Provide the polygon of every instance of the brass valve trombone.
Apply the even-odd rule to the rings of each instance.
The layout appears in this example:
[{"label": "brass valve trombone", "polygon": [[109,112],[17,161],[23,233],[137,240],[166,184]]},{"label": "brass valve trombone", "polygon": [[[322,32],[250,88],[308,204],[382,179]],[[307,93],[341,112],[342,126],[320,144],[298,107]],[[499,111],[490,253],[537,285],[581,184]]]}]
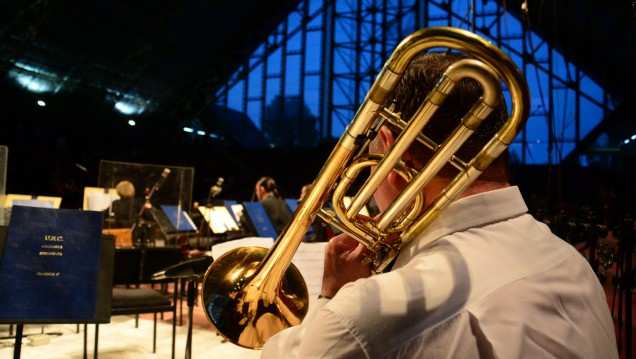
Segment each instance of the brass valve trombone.
[{"label": "brass valve trombone", "polygon": [[[209,321],[222,336],[233,343],[246,348],[261,348],[268,338],[287,327],[300,324],[308,310],[308,294],[303,278],[291,261],[306,232],[317,215],[365,245],[372,253],[368,259],[373,272],[381,272],[399,252],[400,248],[417,236],[458,196],[464,191],[513,140],[525,124],[528,116],[529,94],[524,77],[511,60],[499,49],[482,38],[468,31],[447,27],[434,27],[420,30],[408,36],[400,43],[384,66],[366,97],[314,182],[312,189],[300,204],[289,223],[269,250],[259,247],[237,248],[215,259],[204,276],[201,294],[202,304]],[[385,106],[394,87],[398,83],[411,60],[420,53],[431,48],[447,48],[467,53],[473,58],[458,61],[449,67],[436,87],[410,120],[405,121]],[[440,145],[425,137],[420,131],[461,78],[471,78],[482,84],[483,94],[451,136]],[[508,121],[476,156],[466,164],[453,154],[498,104],[502,95],[501,84],[503,80],[509,92],[512,104]],[[358,214],[390,171],[398,172],[408,183],[407,187],[379,218],[363,221]],[[424,208],[422,190],[433,176],[448,163],[457,168],[459,173],[430,207]],[[366,154],[371,134],[385,122],[402,129],[393,146],[384,156]],[[414,141],[419,141],[435,152],[426,168],[417,171],[404,167],[400,157]],[[375,169],[353,197],[350,206],[345,206],[343,200],[361,171],[371,166]],[[334,210],[322,208],[331,193]],[[387,243],[388,236],[398,237]]]}]

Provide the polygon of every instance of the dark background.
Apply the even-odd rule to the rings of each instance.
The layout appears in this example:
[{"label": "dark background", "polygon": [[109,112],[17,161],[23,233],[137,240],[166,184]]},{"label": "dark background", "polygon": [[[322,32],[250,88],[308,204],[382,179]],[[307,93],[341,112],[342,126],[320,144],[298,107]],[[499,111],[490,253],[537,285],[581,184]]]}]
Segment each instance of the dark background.
[{"label": "dark background", "polygon": [[[191,166],[196,169],[192,201],[204,201],[211,187],[220,176],[226,179],[221,198],[250,200],[255,181],[262,176],[273,176],[285,197],[297,197],[303,184],[311,182],[318,173],[334,146],[336,139],[323,139],[314,147],[251,147],[238,140],[248,138],[261,143],[253,128],[230,125],[238,121],[229,116],[221,127],[225,141],[205,141],[179,131],[182,120],[209,110],[211,96],[234,72],[297,5],[300,1],[192,1],[88,2],[76,0],[19,2],[0,0],[0,69],[3,74],[0,85],[0,144],[9,147],[6,193],[63,196],[62,207],[80,208],[83,186],[97,186],[99,163],[104,160],[175,166]],[[631,1],[576,1],[558,0],[548,7],[538,0],[528,0],[529,16],[520,12],[522,0],[506,1],[507,9],[514,16],[526,19],[539,36],[576,64],[611,94],[617,108],[589,136],[581,140],[571,158],[551,166],[517,166],[512,168],[512,183],[519,185],[533,210],[557,212],[562,209],[633,212],[635,173],[634,149],[625,148],[620,152],[599,153],[593,167],[581,167],[575,162],[576,156],[587,153],[601,133],[625,136],[635,133],[636,70],[636,14]],[[15,62],[22,60],[45,63],[59,72],[81,78],[72,90],[48,96],[37,96],[20,89],[6,74]],[[157,105],[153,114],[133,128],[103,99],[108,86],[139,89]],[[34,103],[41,98],[50,100],[45,108]]]}]

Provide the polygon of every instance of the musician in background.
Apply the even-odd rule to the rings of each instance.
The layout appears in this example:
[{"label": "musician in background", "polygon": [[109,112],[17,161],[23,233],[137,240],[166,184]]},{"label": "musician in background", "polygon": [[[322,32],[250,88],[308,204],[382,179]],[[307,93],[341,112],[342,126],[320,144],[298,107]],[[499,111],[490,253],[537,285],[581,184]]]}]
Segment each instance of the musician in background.
[{"label": "musician in background", "polygon": [[280,234],[291,218],[291,210],[287,204],[278,192],[275,180],[270,177],[262,177],[256,182],[254,194],[257,200],[261,202],[273,225],[277,233]]},{"label": "musician in background", "polygon": [[136,191],[133,183],[127,180],[123,180],[118,182],[115,188],[120,198],[112,202],[111,211],[113,215],[111,227],[114,228],[131,228],[136,219],[136,217],[143,205],[143,201],[139,198],[135,198]]},{"label": "musician in background", "polygon": [[[140,220],[147,221],[153,221],[153,218],[148,210],[152,207],[150,203],[146,202],[144,198],[137,196],[137,192],[132,182],[128,180],[121,180],[115,187],[116,191],[120,198],[112,202],[111,206],[112,218],[110,228],[131,228],[135,222]],[[150,189],[147,186],[144,190],[144,196],[148,194]],[[140,209],[144,208],[143,213]]]},{"label": "musician in background", "polygon": [[[330,226],[328,231],[327,229],[327,224],[318,216],[316,216],[310,227],[307,232],[303,238],[303,242],[324,242],[327,240],[328,232],[333,232]],[[312,190],[313,184],[306,184],[301,187],[300,195],[297,201],[300,204],[308,193]]]},{"label": "musician in background", "polygon": [[[265,345],[262,358],[575,358],[618,358],[614,328],[605,295],[597,278],[583,256],[529,214],[518,188],[509,184],[507,158],[505,151],[477,180],[413,241],[403,246],[397,258],[384,273],[371,276],[369,266],[361,264],[367,248],[345,235],[335,236],[326,245],[321,295],[300,325],[289,328],[272,337]],[[416,58],[393,93],[397,112],[407,121],[437,82],[446,67],[464,56],[449,52],[431,52]],[[473,80],[463,80],[423,131],[438,143],[451,131],[482,91]],[[507,117],[504,100],[456,155],[465,161],[478,152]],[[407,184],[393,171],[374,193],[380,211],[384,211]],[[458,172],[448,164],[423,190],[427,207]],[[396,140],[398,130],[383,125],[370,147],[370,153],[386,153]],[[431,152],[416,143],[403,155],[403,160],[420,169],[431,158]]]}]

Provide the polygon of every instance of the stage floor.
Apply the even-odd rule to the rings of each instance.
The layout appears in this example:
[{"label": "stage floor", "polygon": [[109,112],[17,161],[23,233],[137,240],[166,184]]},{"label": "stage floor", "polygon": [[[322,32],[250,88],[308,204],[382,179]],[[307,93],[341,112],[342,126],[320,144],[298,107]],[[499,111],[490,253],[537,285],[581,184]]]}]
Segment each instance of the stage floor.
[{"label": "stage floor", "polygon": [[[159,321],[157,331],[157,354],[152,354],[152,330],[153,326],[152,315],[144,316],[139,320],[139,328],[135,328],[134,316],[112,316],[111,323],[99,325],[99,359],[133,359],[144,358],[169,359],[171,355],[171,315],[167,313]],[[24,337],[22,341],[21,359],[79,359],[84,357],[84,326],[80,325],[79,334],[75,324],[42,325],[25,325],[24,330]],[[196,306],[193,312],[192,358],[224,358],[251,359],[260,357],[260,351],[247,349],[223,341],[208,323],[200,307]],[[183,324],[177,327],[175,358],[185,358],[187,335],[187,309],[184,302]],[[2,339],[0,343],[0,358],[5,359],[14,358],[14,339]],[[93,358],[94,338],[95,325],[88,325],[88,358]],[[35,346],[31,344],[32,338],[31,334],[35,335],[46,332],[50,343]],[[0,325],[0,337],[9,337],[9,325]]]},{"label": "stage floor", "polygon": [[[170,313],[165,313],[163,318],[159,319],[157,353],[152,354],[152,314],[141,315],[139,328],[135,328],[134,316],[113,316],[109,324],[100,325],[99,346],[98,359],[128,359],[147,358],[170,359],[171,319]],[[80,359],[84,357],[84,328],[82,324],[78,334],[76,324],[54,325],[25,325],[21,355],[21,359]],[[260,350],[251,350],[223,341],[209,323],[198,302],[193,309],[193,318],[192,359],[203,358],[216,358],[251,359],[260,357]],[[176,358],[185,358],[187,335],[188,308],[184,299],[181,309],[182,313],[177,319]],[[1,339],[0,344],[0,359],[14,358],[14,339]],[[618,311],[615,294],[609,279],[604,286],[610,308],[614,308],[614,318],[616,324]],[[49,343],[36,346],[30,344],[29,334],[39,334],[43,332],[48,334]],[[94,333],[95,325],[88,325],[88,358],[93,358]],[[0,337],[9,337],[9,325],[0,325]],[[626,343],[623,338],[621,358],[625,358],[624,352]],[[634,328],[631,344],[636,343],[636,328]],[[632,296],[632,308],[636,303],[636,296]],[[632,324],[636,323],[636,313],[632,313],[634,317]],[[632,359],[636,359],[636,354],[632,351]]]}]

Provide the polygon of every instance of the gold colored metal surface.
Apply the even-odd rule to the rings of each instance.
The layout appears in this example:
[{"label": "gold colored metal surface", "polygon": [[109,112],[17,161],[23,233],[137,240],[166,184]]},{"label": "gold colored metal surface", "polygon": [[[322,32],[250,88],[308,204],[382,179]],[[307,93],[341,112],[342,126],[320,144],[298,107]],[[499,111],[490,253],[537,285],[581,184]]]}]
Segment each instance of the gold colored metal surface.
[{"label": "gold colored metal surface", "polygon": [[[267,254],[268,249],[260,247],[242,247],[227,253],[215,260],[214,265],[209,268],[204,277],[202,289],[202,303],[206,316],[210,322],[224,338],[231,342],[247,348],[260,348],[267,339],[281,330],[300,323],[308,310],[308,298],[306,286],[301,274],[293,265],[290,266],[278,288],[272,302],[267,302],[261,299],[244,295],[245,291],[244,285],[250,285],[258,271],[258,267]],[[214,267],[218,269],[209,270]]]},{"label": "gold colored metal surface", "polygon": [[[240,248],[229,252],[214,261],[204,276],[201,297],[208,318],[217,331],[232,343],[249,348],[259,348],[273,335],[287,327],[299,324],[307,312],[308,302],[306,285],[291,260],[316,215],[364,244],[372,252],[368,260],[374,273],[381,272],[399,252],[400,248],[417,236],[458,196],[463,192],[512,141],[525,124],[529,109],[529,94],[525,80],[518,68],[501,50],[482,38],[468,31],[447,27],[434,27],[416,31],[400,43],[387,62],[313,184],[313,188],[299,205],[290,222],[270,249],[251,247]],[[437,86],[410,120],[405,121],[390,108],[384,108],[393,89],[399,81],[411,60],[418,54],[430,48],[447,48],[467,53],[474,59],[461,60],[449,67]],[[456,82],[464,78],[471,78],[481,83],[484,93],[451,136],[440,145],[422,134],[421,130],[444,101]],[[501,95],[501,81],[510,93],[512,107],[509,119],[480,153],[467,163],[455,157],[454,153],[497,105]],[[371,219],[358,215],[390,172],[398,173],[408,183],[406,188],[380,217]],[[422,189],[447,162],[459,170],[456,177],[428,209],[423,206]],[[385,121],[402,130],[393,147],[383,156],[366,154],[371,136]],[[400,157],[414,141],[419,141],[435,153],[427,168],[417,171],[407,167]],[[352,198],[348,208],[343,201],[361,173],[370,166],[375,168]],[[325,204],[331,193],[333,208],[329,209]]]}]

